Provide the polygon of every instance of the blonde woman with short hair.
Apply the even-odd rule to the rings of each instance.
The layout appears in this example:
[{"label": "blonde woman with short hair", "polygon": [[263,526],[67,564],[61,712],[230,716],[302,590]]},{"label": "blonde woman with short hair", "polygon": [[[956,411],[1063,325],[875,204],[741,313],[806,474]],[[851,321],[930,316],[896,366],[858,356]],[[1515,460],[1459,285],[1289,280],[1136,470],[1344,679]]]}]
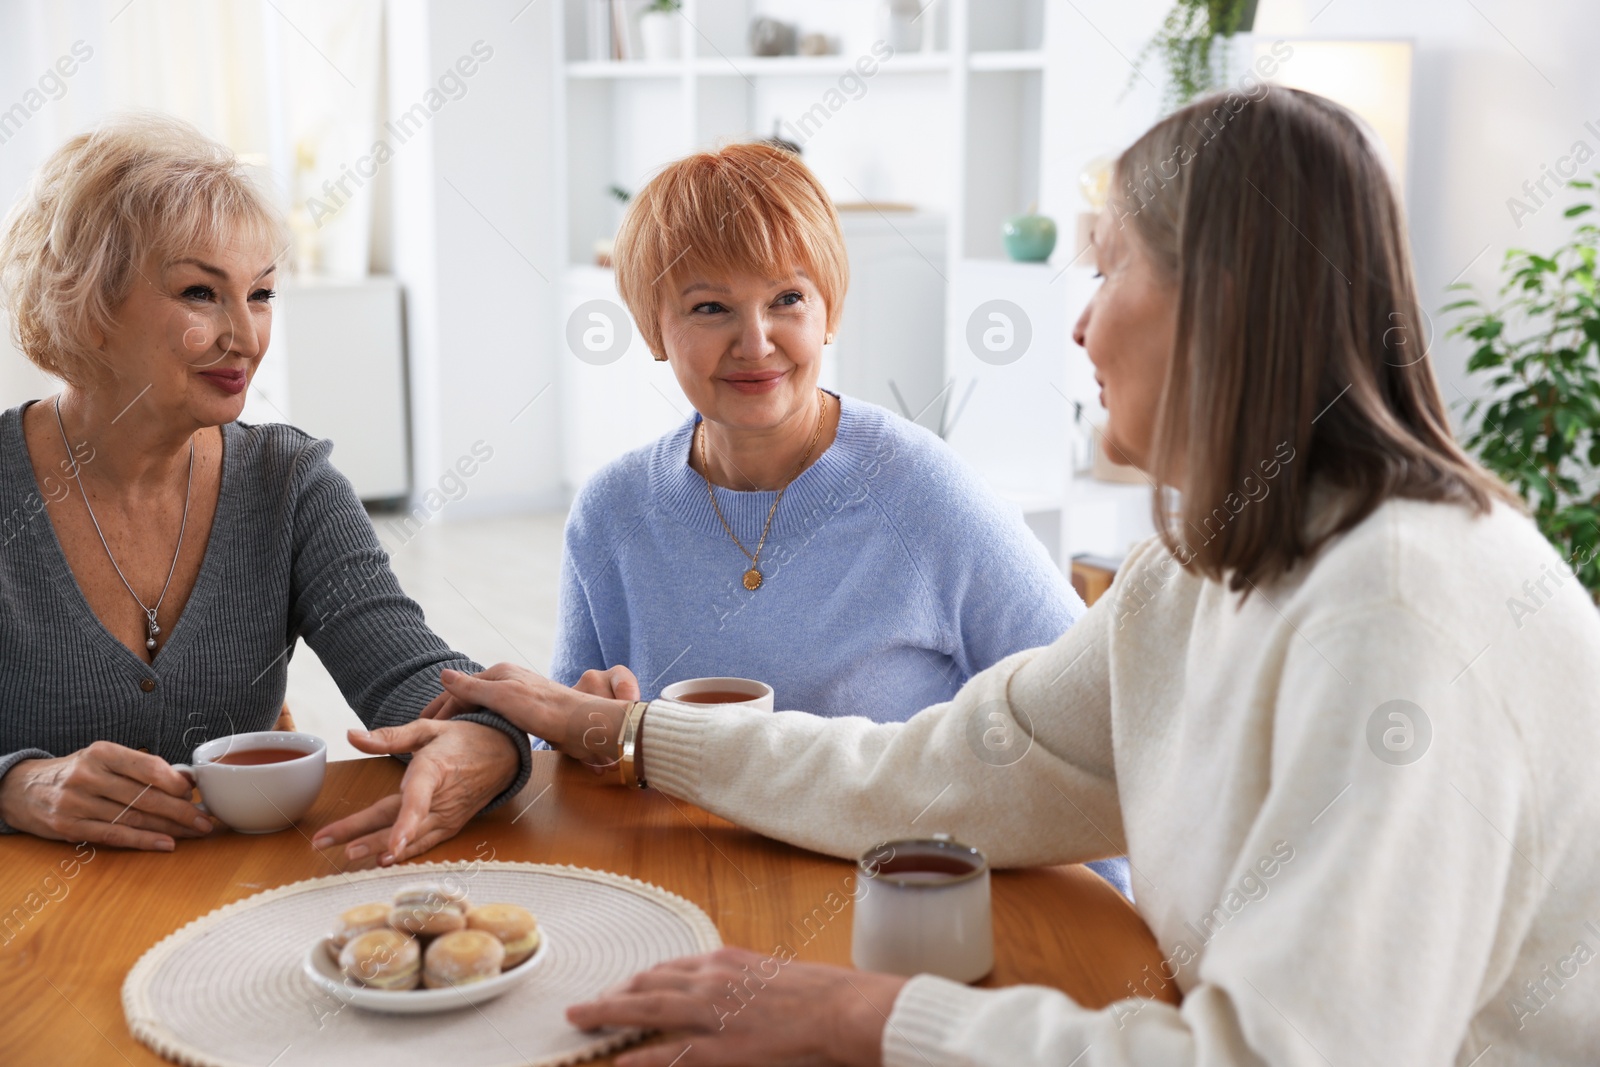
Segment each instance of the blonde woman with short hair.
[{"label": "blonde woman with short hair", "polygon": [[6,221],[0,243],[0,276],[19,348],[36,366],[66,383],[60,394],[0,413],[0,654],[0,831],[166,852],[215,826],[191,801],[191,782],[171,767],[209,738],[273,728],[283,702],[288,657],[301,637],[316,651],[372,734],[351,732],[363,751],[413,755],[402,792],[319,831],[318,847],[344,842],[348,861],[390,863],[416,854],[454,834],[473,813],[513,795],[529,774],[528,739],[498,716],[475,710],[459,730],[424,728],[397,742],[386,728],[410,722],[438,691],[441,667],[474,668],[429,630],[419,607],[401,592],[357,497],[329,460],[330,446],[286,425],[249,425],[236,421],[270,338],[274,279],[286,236],[278,214],[228,151],[176,120],[134,115],[71,139],[45,163]]}]

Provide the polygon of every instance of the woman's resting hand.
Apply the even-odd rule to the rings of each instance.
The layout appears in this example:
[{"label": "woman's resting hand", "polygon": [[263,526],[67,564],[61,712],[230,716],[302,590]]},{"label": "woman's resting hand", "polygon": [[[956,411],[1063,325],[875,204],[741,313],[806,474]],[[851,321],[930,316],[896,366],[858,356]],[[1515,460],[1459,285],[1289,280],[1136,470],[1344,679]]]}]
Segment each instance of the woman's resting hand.
[{"label": "woman's resting hand", "polygon": [[172,851],[178,837],[193,838],[208,835],[216,825],[191,802],[192,781],[159,757],[107,741],[99,741],[62,758],[26,760],[15,765],[0,781],[0,818],[16,830],[44,838],[150,850]]},{"label": "woman's resting hand", "polygon": [[580,1028],[631,1027],[672,1032],[670,1039],[617,1057],[617,1067],[708,1067],[712,1065],[819,1064],[879,1065],[884,1026],[906,979],[758,954],[744,949],[723,948],[711,954],[674,960],[639,974],[593,1001],[572,1006],[567,1013],[569,1021]]},{"label": "woman's resting hand", "polygon": [[374,855],[381,866],[411,858],[454,836],[467,822],[512,782],[519,771],[519,754],[513,741],[499,730],[477,723],[419,719],[401,726],[382,728],[371,732],[349,731],[352,745],[372,754],[413,753],[398,793],[385,798],[362,811],[332,823],[318,831],[312,844],[319,849],[346,842],[345,855],[353,863]]},{"label": "woman's resting hand", "polygon": [[609,672],[587,672],[577,688],[569,688],[522,667],[501,662],[473,676],[447,669],[440,674],[445,691],[422,711],[423,720],[445,719],[480,707],[495,712],[525,731],[547,741],[553,748],[596,768],[615,766],[622,722],[630,701],[638,699],[638,682],[626,667],[613,667]]},{"label": "woman's resting hand", "polygon": [[[590,669],[584,673],[573,687],[576,691],[604,699],[618,699],[629,702],[638,701],[642,694],[636,676],[625,665],[616,665],[604,671]],[[579,756],[596,775],[606,774],[615,764],[615,759],[597,759],[591,756]],[[603,731],[607,717],[595,710],[590,711],[591,726],[600,726]]]},{"label": "woman's resting hand", "polygon": [[641,688],[635,675],[626,665],[616,665],[604,671],[587,670],[573,688],[579,692],[606,699],[618,699],[631,702],[641,700]]}]

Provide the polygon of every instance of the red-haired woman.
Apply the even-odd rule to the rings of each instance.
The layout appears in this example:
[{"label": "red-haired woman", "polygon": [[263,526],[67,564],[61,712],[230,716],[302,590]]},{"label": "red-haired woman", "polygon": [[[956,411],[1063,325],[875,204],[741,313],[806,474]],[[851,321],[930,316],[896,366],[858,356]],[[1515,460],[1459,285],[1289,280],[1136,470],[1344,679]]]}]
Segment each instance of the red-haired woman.
[{"label": "red-haired woman", "polygon": [[[1056,640],[1085,609],[1014,507],[1006,507],[937,436],[875,405],[818,388],[823,349],[838,326],[850,278],[835,208],[819,182],[797,157],[767,144],[736,144],[669,163],[636,197],[615,243],[618,286],[649,349],[667,363],[694,410],[677,429],[603,468],[580,492],[567,522],[553,679],[599,695],[651,700],[673,681],[708,676],[748,677],[772,684],[778,707],[892,723],[952,698],[969,679],[1009,655]],[[976,757],[1003,766],[1026,748],[1026,738],[975,719]],[[1130,891],[1127,865],[1104,842],[1093,867],[1126,894]]]}]

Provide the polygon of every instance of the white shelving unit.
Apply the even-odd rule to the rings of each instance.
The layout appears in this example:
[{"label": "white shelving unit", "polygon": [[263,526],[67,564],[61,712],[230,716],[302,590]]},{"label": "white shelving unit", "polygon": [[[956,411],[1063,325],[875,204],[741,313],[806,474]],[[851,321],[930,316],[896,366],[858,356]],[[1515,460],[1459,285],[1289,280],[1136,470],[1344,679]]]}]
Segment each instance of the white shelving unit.
[{"label": "white shelving unit", "polygon": [[971,53],[968,58],[969,69],[978,72],[1011,71],[1042,71],[1044,67],[1044,52],[1037,50],[1011,50],[1009,51],[991,51]]},{"label": "white shelving unit", "polygon": [[[592,268],[595,242],[611,238],[624,210],[607,188],[637,189],[664,163],[698,149],[777,133],[802,145],[804,158],[836,201],[914,204],[915,215],[884,211],[857,237],[846,225],[853,261],[901,227],[911,269],[936,278],[932,285],[875,286],[889,300],[943,302],[915,309],[933,330],[880,329],[868,340],[842,336],[829,377],[850,392],[914,415],[943,411],[947,440],[1042,528],[1061,527],[1059,509],[1069,471],[1072,378],[1068,308],[1083,286],[1064,273],[1073,220],[1057,219],[1062,236],[1053,265],[1014,264],[1005,258],[1000,226],[1039,200],[1042,157],[1065,133],[1047,131],[1043,122],[1055,32],[1071,15],[1063,0],[943,0],[930,9],[935,48],[882,56],[876,0],[683,0],[679,60],[592,61],[587,57],[585,0],[560,0],[550,8],[556,18],[558,145],[564,156],[559,194],[565,306],[615,295],[607,272]],[[968,321],[985,301],[1007,298],[1025,309],[1034,339],[1027,354],[1004,366],[976,359],[968,342]],[[585,459],[569,472],[580,478],[606,440],[619,452],[656,434],[672,410],[656,393],[682,394],[666,387],[647,390],[645,411],[616,410],[616,426],[585,428]],[[746,41],[749,22],[761,14],[836,37],[839,55],[751,57]],[[563,386],[578,397],[622,373],[655,380],[642,353],[628,353],[626,371],[569,360]],[[865,283],[850,298],[869,300]]]},{"label": "white shelving unit", "polygon": [[[789,75],[836,77],[850,71],[855,57],[839,55],[823,56],[737,56],[664,61],[569,61],[566,65],[567,77],[573,79],[617,79],[695,76],[700,77],[743,77]],[[923,73],[947,71],[951,65],[948,54],[909,53],[893,58],[893,71],[897,73]],[[1025,63],[1032,53],[995,53],[990,56],[976,57],[979,63]],[[1021,67],[986,66],[982,69],[1025,69]]]}]

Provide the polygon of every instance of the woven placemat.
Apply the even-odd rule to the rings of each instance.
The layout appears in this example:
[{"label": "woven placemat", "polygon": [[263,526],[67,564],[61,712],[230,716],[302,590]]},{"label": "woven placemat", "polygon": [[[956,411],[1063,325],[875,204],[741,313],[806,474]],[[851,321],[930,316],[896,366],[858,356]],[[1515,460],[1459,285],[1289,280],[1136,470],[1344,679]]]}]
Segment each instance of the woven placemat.
[{"label": "woven placemat", "polygon": [[[707,915],[692,903],[653,885],[616,874],[567,866],[504,862],[413,864],[296,882],[234,902],[190,923],[151,948],[130,971],[121,991],[125,1015],[133,1035],[160,1055],[191,1067],[283,1067],[314,1064],[439,1065],[458,1067],[557,1067],[612,1052],[638,1037],[635,1031],[580,1032],[565,1021],[564,1009],[658,962],[719,948],[721,939]],[[464,887],[474,903],[507,902],[527,907],[550,934],[550,950],[529,980],[488,1003],[432,1016],[380,1015],[349,1006],[312,984],[301,969],[306,952],[343,910],[364,902],[388,900],[404,884],[437,880]]]}]

